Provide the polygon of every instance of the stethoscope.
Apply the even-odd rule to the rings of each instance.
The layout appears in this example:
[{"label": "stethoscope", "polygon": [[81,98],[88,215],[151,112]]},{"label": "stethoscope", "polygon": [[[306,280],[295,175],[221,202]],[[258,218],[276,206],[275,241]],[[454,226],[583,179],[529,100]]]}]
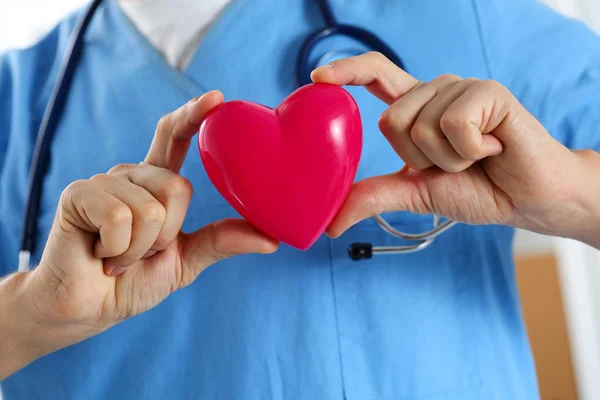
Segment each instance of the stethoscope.
[{"label": "stethoscope", "polygon": [[[70,37],[60,68],[42,119],[35,145],[30,168],[29,183],[19,254],[19,271],[29,270],[30,257],[35,245],[36,220],[42,193],[44,174],[49,157],[49,151],[72,81],[75,69],[81,57],[83,49],[83,37],[96,11],[103,0],[94,0],[78,23]],[[296,72],[296,80],[298,85],[310,84],[310,54],[320,42],[332,36],[345,36],[356,40],[373,50],[383,54],[401,68],[405,69],[403,63],[396,53],[374,34],[364,29],[355,26],[339,24],[335,18],[328,0],[318,0],[317,2],[325,22],[325,27],[310,34],[302,45],[297,59]],[[353,260],[369,259],[376,254],[402,254],[420,251],[430,245],[435,238],[455,224],[452,220],[441,222],[439,217],[433,216],[433,229],[420,234],[411,234],[398,231],[380,216],[375,216],[374,220],[387,233],[398,238],[412,241],[417,243],[401,246],[374,246],[370,243],[352,243],[348,249],[348,255]]]}]

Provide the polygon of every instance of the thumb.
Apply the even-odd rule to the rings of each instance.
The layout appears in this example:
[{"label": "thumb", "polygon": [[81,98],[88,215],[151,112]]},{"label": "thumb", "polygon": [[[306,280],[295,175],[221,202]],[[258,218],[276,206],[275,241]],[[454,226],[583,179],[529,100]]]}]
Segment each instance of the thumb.
[{"label": "thumb", "polygon": [[278,247],[278,242],[274,239],[261,232],[242,219],[225,219],[208,225],[190,234],[185,236],[181,250],[182,256],[183,270],[194,278],[207,267],[223,259],[236,255],[255,253],[262,254],[274,253]]},{"label": "thumb", "polygon": [[337,238],[349,228],[360,221],[386,212],[399,211],[406,211],[417,214],[430,214],[431,207],[426,199],[429,197],[423,194],[424,187],[422,183],[424,174],[430,174],[430,170],[422,171],[412,170],[407,167],[399,171],[391,174],[369,178],[354,184],[339,212],[326,230],[326,234],[333,238]]}]

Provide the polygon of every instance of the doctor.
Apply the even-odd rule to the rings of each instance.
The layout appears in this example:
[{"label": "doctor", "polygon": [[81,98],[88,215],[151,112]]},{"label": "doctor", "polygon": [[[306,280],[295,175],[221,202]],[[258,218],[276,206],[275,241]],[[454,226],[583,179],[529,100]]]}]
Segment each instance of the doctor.
[{"label": "doctor", "polygon": [[[535,370],[520,310],[511,254],[513,226],[576,239],[600,248],[600,154],[600,79],[600,40],[585,28],[558,15],[533,0],[470,2],[332,2],[339,18],[371,27],[402,55],[411,73],[403,71],[379,54],[367,51],[315,69],[312,80],[351,86],[365,120],[365,146],[356,185],[328,231],[309,251],[301,252],[276,243],[238,218],[211,185],[191,144],[203,115],[226,98],[243,98],[274,106],[294,88],[290,61],[300,38],[318,23],[310,1],[234,1],[219,12],[226,2],[105,2],[86,36],[86,49],[52,146],[38,224],[40,244],[32,256],[34,271],[16,273],[18,241],[32,147],[43,107],[74,19],[68,18],[32,48],[7,53],[0,62],[0,247],[0,373],[5,399],[152,399],[175,398],[230,399],[538,399]],[[394,226],[408,231],[428,226],[427,214],[435,213],[462,222],[421,252],[354,263],[346,257],[347,243],[366,240],[394,245],[367,217],[385,212]]]}]

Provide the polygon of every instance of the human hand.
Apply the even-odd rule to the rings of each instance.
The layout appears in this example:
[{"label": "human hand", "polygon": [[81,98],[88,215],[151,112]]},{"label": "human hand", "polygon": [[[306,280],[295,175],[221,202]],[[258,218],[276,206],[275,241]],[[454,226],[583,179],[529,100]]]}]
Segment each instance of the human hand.
[{"label": "human hand", "polygon": [[506,88],[495,82],[461,78],[451,75],[443,75],[429,83],[421,82],[400,69],[379,53],[367,54],[340,60],[331,65],[318,68],[312,74],[313,81],[341,85],[361,85],[390,106],[379,120],[379,128],[406,165],[400,172],[367,179],[355,184],[341,210],[328,229],[329,236],[337,237],[352,225],[371,216],[393,211],[408,211],[420,214],[433,214],[469,224],[500,224],[518,227],[541,233],[581,239],[587,237],[584,231],[593,229],[598,237],[599,225],[590,227],[590,216],[594,215],[583,176],[600,171],[597,154],[590,151],[572,152],[553,138],[546,130],[517,100]]},{"label": "human hand", "polygon": [[276,250],[278,244],[240,219],[231,219],[215,222],[187,235],[181,229],[192,194],[191,184],[178,174],[192,139],[206,113],[224,100],[219,92],[211,92],[187,104],[161,119],[145,161],[138,165],[117,165],[107,173],[73,183],[63,192],[53,226],[39,266],[27,277],[27,297],[35,302],[29,308],[37,325],[44,331],[42,336],[28,342],[34,344],[36,357],[76,343],[101,332],[126,319],[151,309],[173,292],[190,284],[206,268],[224,258],[244,253],[270,253]]}]

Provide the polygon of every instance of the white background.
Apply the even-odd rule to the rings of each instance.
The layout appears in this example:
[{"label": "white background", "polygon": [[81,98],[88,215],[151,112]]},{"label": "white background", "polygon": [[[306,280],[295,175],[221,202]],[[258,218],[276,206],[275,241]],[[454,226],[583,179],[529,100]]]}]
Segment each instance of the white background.
[{"label": "white background", "polygon": [[88,0],[0,0],[0,52],[8,47],[23,47],[32,43],[42,34],[50,30],[56,22],[75,8],[79,7],[88,3]]},{"label": "white background", "polygon": [[[559,257],[567,317],[571,337],[575,371],[580,393],[582,400],[594,400],[600,398],[600,289],[600,253],[578,243],[556,239],[519,231],[516,242],[516,248],[519,253],[541,253],[555,251]],[[0,52],[11,47],[22,47],[30,45],[41,35],[48,31],[58,20],[71,11],[88,3],[88,0],[0,0]],[[567,15],[581,19],[600,32],[600,0],[543,0]]]},{"label": "white background", "polygon": [[[559,261],[562,289],[567,322],[570,338],[575,372],[579,395],[581,400],[593,400],[600,399],[600,252],[589,247],[573,241],[560,239],[555,241],[555,248]],[[600,33],[600,0],[547,0],[550,4],[565,13],[583,20]]]}]

